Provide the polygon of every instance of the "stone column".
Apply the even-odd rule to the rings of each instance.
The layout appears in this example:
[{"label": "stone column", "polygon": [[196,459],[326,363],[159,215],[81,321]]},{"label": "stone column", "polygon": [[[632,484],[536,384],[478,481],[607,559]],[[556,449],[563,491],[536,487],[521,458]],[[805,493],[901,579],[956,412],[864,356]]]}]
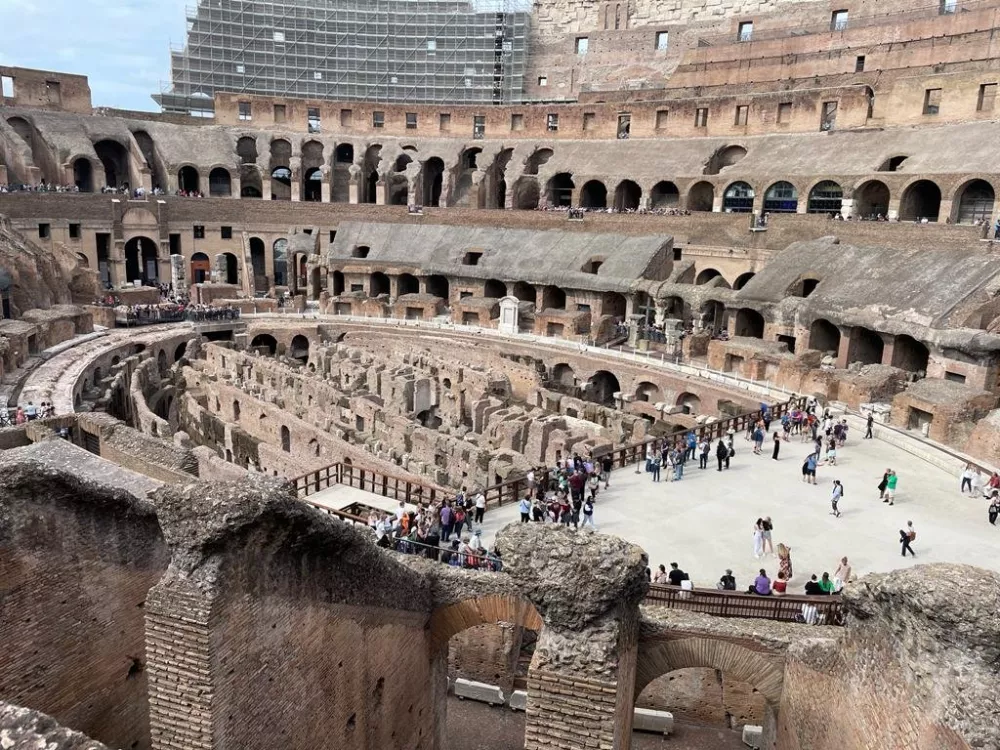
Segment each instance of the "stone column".
[{"label": "stone column", "polygon": [[386,205],[388,201],[387,176],[380,173],[375,186],[375,203],[378,205]]},{"label": "stone column", "polygon": [[321,202],[328,203],[331,201],[331,188],[332,170],[329,165],[325,165],[320,168],[321,174]]},{"label": "stone column", "polygon": [[108,266],[110,279],[112,286],[116,288],[126,283],[124,255],[124,249],[125,241],[122,239],[114,239],[110,248]]},{"label": "stone column", "polygon": [[716,190],[713,197],[713,203],[712,212],[722,212],[723,208],[724,192],[724,187]]},{"label": "stone column", "polygon": [[174,254],[169,257],[170,265],[170,280],[176,295],[187,295],[188,291],[188,286],[186,276],[186,263],[183,255],[179,254]]},{"label": "stone column", "polygon": [[841,331],[841,335],[836,364],[837,368],[842,369],[846,369],[849,363],[854,350],[852,343],[853,329],[843,328]]},{"label": "stone column", "polygon": [[525,741],[525,750],[629,750],[634,708],[639,620],[638,605],[648,585],[644,577],[648,558],[641,549],[621,539],[594,533],[574,533],[564,528],[512,524],[498,532],[497,543],[504,552],[505,568],[524,597],[534,605],[545,621],[529,672]]},{"label": "stone column", "polygon": [[349,204],[359,204],[359,181],[361,173],[361,169],[357,164],[352,164],[349,168],[350,179],[349,182]]},{"label": "stone column", "polygon": [[241,186],[241,179],[237,172],[237,176],[231,178],[231,190],[230,197],[237,199],[241,198],[242,187]]},{"label": "stone column", "polygon": [[954,220],[955,217],[952,217],[953,201],[942,197],[939,208],[938,223],[945,223],[950,219]]},{"label": "stone column", "polygon": [[890,334],[879,334],[883,342],[883,354],[881,363],[885,365],[893,365],[895,341],[896,343],[896,337]]}]

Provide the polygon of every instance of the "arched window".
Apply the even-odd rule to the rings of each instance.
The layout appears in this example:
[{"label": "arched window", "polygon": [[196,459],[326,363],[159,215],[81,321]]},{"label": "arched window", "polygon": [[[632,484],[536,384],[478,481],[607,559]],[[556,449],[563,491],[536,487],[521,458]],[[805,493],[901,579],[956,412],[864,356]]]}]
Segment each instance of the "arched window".
[{"label": "arched window", "polygon": [[798,203],[797,189],[790,183],[786,181],[779,181],[768,188],[765,194],[763,208],[765,212],[774,213],[782,213],[780,212],[792,213],[796,212]]},{"label": "arched window", "polygon": [[843,193],[842,187],[836,182],[827,180],[819,183],[813,187],[809,194],[807,209],[807,213],[820,213],[837,214],[841,213]]},{"label": "arched window", "polygon": [[735,182],[728,187],[724,193],[723,208],[724,212],[739,213],[751,213],[753,210],[753,204],[755,196],[754,190],[747,182]]}]

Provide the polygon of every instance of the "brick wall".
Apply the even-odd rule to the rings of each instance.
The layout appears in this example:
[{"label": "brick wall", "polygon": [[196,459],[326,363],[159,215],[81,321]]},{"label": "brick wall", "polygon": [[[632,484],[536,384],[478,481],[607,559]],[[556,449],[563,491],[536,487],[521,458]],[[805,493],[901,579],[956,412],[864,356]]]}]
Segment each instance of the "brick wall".
[{"label": "brick wall", "polygon": [[[150,748],[144,644],[144,609],[147,593],[167,568],[168,554],[152,510],[129,502],[123,494],[88,494],[81,487],[40,475],[37,486],[19,485],[9,476],[0,504],[0,513],[7,518],[6,532],[0,539],[0,590],[4,592],[0,622],[0,694],[6,699],[51,714],[56,720],[116,748]],[[88,502],[70,502],[83,494]]]},{"label": "brick wall", "polygon": [[709,668],[686,668],[676,670],[656,679],[643,689],[636,702],[636,706],[672,712],[676,721],[729,728],[737,728],[747,724],[763,725],[766,699],[747,683],[728,678],[723,671]]},{"label": "brick wall", "polygon": [[448,663],[448,675],[450,679],[463,678],[499,686],[506,697],[510,694],[514,684],[522,639],[523,629],[510,623],[500,623],[474,626],[455,635],[449,640]]}]

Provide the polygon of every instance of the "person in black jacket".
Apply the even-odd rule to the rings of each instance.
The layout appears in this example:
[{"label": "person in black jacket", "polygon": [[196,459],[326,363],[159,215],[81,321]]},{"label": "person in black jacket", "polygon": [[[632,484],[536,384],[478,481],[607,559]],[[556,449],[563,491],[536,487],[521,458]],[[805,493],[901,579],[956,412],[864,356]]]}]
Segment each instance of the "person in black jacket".
[{"label": "person in black jacket", "polygon": [[720,473],[723,469],[723,463],[728,461],[730,452],[728,447],[723,439],[721,437],[716,448],[716,454],[718,465],[718,470]]}]

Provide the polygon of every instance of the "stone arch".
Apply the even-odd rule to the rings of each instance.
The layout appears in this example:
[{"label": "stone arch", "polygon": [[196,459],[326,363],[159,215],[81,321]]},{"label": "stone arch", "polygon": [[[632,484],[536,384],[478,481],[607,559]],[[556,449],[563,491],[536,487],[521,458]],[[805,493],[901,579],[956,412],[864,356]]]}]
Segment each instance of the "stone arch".
[{"label": "stone arch", "polygon": [[993,215],[996,195],[993,185],[982,179],[973,179],[962,184],[953,194],[953,222],[959,224],[974,224],[982,222],[990,223]]},{"label": "stone arch", "polygon": [[377,184],[379,178],[378,167],[381,161],[382,144],[375,143],[368,146],[361,164],[361,169],[359,191],[359,203],[367,203],[372,204],[376,203]]},{"label": "stone arch", "polygon": [[373,272],[369,279],[369,297],[375,298],[381,295],[389,295],[391,289],[389,277],[384,272]]},{"label": "stone arch", "polygon": [[243,136],[238,139],[236,146],[237,155],[241,164],[256,164],[258,157],[257,141],[255,137],[249,136]]},{"label": "stone arch", "polygon": [[444,161],[439,157],[434,156],[424,161],[422,180],[422,201],[423,205],[436,207],[441,205],[443,190],[443,181],[445,169]]},{"label": "stone arch", "polygon": [[[42,178],[52,184],[62,184],[63,180],[61,167],[57,164],[55,155],[33,124],[23,117],[14,116],[7,119],[8,124],[26,144],[30,149],[32,163],[41,170]],[[15,175],[9,173],[8,178],[12,179]]]},{"label": "stone arch", "polygon": [[270,181],[271,200],[280,200],[291,201],[291,187],[292,173],[290,168],[285,166],[280,166],[271,170]]},{"label": "stone arch", "polygon": [[254,165],[242,165],[239,172],[241,184],[240,198],[263,198],[263,193],[262,180],[260,170]]},{"label": "stone arch", "polygon": [[273,243],[272,250],[273,282],[275,286],[280,286],[285,284],[286,280],[288,260],[288,240],[285,238],[279,238]]},{"label": "stone arch", "polygon": [[723,211],[730,213],[752,213],[755,195],[754,188],[748,183],[744,181],[737,181],[729,185],[725,190],[723,196]]},{"label": "stone arch", "polygon": [[93,192],[93,168],[89,158],[81,156],[75,159],[72,163],[74,184],[80,192]]},{"label": "stone arch", "polygon": [[291,358],[299,360],[304,363],[308,358],[310,346],[309,339],[301,333],[292,338],[288,351],[288,354]]},{"label": "stone arch", "polygon": [[188,193],[196,193],[200,191],[200,174],[195,166],[187,165],[178,170],[178,190]]},{"label": "stone arch", "polygon": [[529,302],[535,304],[537,297],[537,289],[532,285],[523,281],[515,282],[512,288],[511,295],[522,302]]},{"label": "stone arch", "polygon": [[811,276],[805,276],[798,279],[786,289],[786,296],[808,298],[816,289],[821,280]]},{"label": "stone arch", "polygon": [[753,272],[746,272],[739,275],[734,282],[732,288],[735,290],[742,290],[746,285],[756,274]]},{"label": "stone arch", "polygon": [[660,181],[654,185],[650,193],[650,208],[657,209],[663,209],[676,207],[679,203],[680,194],[677,185],[670,181]]},{"label": "stone arch", "polygon": [[537,208],[541,195],[537,178],[530,176],[521,176],[515,182],[512,189],[512,204],[514,208],[521,210],[533,210]]},{"label": "stone arch", "polygon": [[488,279],[484,285],[484,298],[490,298],[501,299],[502,297],[507,296],[507,289],[506,284],[496,279]]},{"label": "stone arch", "polygon": [[267,349],[269,355],[273,356],[277,349],[277,340],[273,335],[265,333],[256,334],[251,341],[251,348],[263,348]]},{"label": "stone arch", "polygon": [[598,370],[588,380],[585,386],[585,397],[592,402],[608,406],[615,406],[614,393],[622,391],[619,380],[615,374],[606,370]]},{"label": "stone arch", "polygon": [[239,265],[237,257],[233,252],[225,252],[221,254],[224,261],[224,266],[225,276],[224,280],[226,284],[237,285],[239,282]]},{"label": "stone arch", "polygon": [[888,186],[880,180],[868,180],[857,187],[854,192],[854,213],[858,218],[871,217],[878,215],[885,217],[888,212],[888,208],[891,196]]},{"label": "stone arch", "polygon": [[859,326],[853,328],[851,332],[851,344],[848,364],[859,361],[863,364],[880,364],[883,358],[884,350],[884,339],[875,331]]},{"label": "stone arch", "polygon": [[636,385],[635,400],[651,403],[656,403],[662,401],[663,395],[660,387],[653,383],[648,381],[642,381]]},{"label": "stone arch", "polygon": [[164,163],[157,152],[153,139],[146,130],[135,130],[132,134],[147,166],[150,171],[152,188],[166,189],[167,185]]},{"label": "stone arch", "polygon": [[184,356],[186,352],[187,342],[182,342],[174,349],[174,362],[178,361]]},{"label": "stone arch", "polygon": [[253,283],[253,287],[255,291],[267,291],[267,286],[266,253],[264,241],[258,237],[250,237],[249,244]]},{"label": "stone arch", "polygon": [[721,279],[723,284],[726,288],[730,288],[728,283],[719,271],[713,268],[704,268],[697,276],[695,282],[696,285],[704,285],[708,284],[717,278]]},{"label": "stone arch", "polygon": [[282,425],[280,431],[281,447],[284,452],[291,452],[291,439],[289,427]]},{"label": "stone arch", "polygon": [[798,192],[795,186],[787,181],[778,181],[768,187],[764,194],[763,211],[770,213],[796,213],[798,206]]},{"label": "stone arch", "polygon": [[714,205],[714,199],[715,187],[710,182],[704,181],[699,181],[691,186],[688,191],[687,204],[687,209],[691,211],[704,212],[712,212]]},{"label": "stone arch", "polygon": [[747,149],[739,145],[730,145],[719,148],[709,159],[706,163],[703,172],[706,175],[714,175],[719,174],[721,170],[733,165],[737,163],[745,157],[747,153]]},{"label": "stone arch", "polygon": [[565,291],[558,287],[553,285],[543,286],[541,309],[564,310],[566,307],[566,295]]},{"label": "stone arch", "polygon": [[614,202],[614,208],[619,211],[633,211],[638,209],[640,205],[642,197],[642,189],[636,182],[627,179],[621,181],[615,189]]},{"label": "stone arch", "polygon": [[228,169],[221,167],[214,167],[209,174],[209,195],[212,197],[231,197],[231,176]]},{"label": "stone arch", "polygon": [[839,183],[829,180],[823,180],[812,187],[809,192],[807,204],[807,213],[817,213],[840,214],[842,209],[843,189]]},{"label": "stone arch", "polygon": [[466,600],[453,604],[437,608],[431,615],[429,625],[430,644],[432,654],[438,653],[447,648],[449,640],[458,633],[473,627],[484,624],[511,623],[529,630],[540,631],[544,623],[536,608],[528,601],[514,596],[493,594]]},{"label": "stone arch", "polygon": [[765,322],[762,314],[759,312],[750,308],[741,308],[736,312],[735,323],[735,336],[741,336],[762,339],[764,335],[764,330]]},{"label": "stone arch", "polygon": [[556,207],[569,207],[572,203],[573,192],[575,188],[575,184],[572,175],[566,172],[562,172],[556,174],[547,181],[546,186],[546,199],[549,204]]},{"label": "stone arch", "polygon": [[190,264],[190,277],[191,283],[203,283],[209,279],[211,272],[211,265],[209,257],[205,252],[195,252],[192,256]]},{"label": "stone arch", "polygon": [[586,208],[607,208],[607,188],[604,183],[599,180],[590,180],[582,186],[580,194],[580,206]]},{"label": "stone arch", "polygon": [[322,187],[323,177],[321,167],[313,167],[306,170],[303,175],[303,190],[302,197],[304,202],[320,202],[322,199]]},{"label": "stone arch", "polygon": [[419,293],[419,281],[413,274],[403,273],[398,276],[397,282],[399,295],[408,294],[415,294]]},{"label": "stone arch", "polygon": [[75,254],[79,263],[82,268],[89,268],[90,263],[89,259],[85,253],[79,252]]},{"label": "stone arch", "polygon": [[809,348],[820,351],[826,352],[833,351],[834,357],[839,350],[841,337],[840,329],[834,324],[828,320],[822,318],[818,318],[810,325],[809,342]]},{"label": "stone arch", "polygon": [[678,395],[674,405],[682,408],[684,414],[696,414],[701,412],[701,404],[700,397],[693,393],[685,391]]},{"label": "stone arch", "polygon": [[572,366],[566,363],[559,363],[552,367],[550,378],[553,382],[562,386],[571,388],[576,386],[576,376]]},{"label": "stone arch", "polygon": [[110,187],[120,187],[124,185],[131,185],[130,179],[129,158],[127,148],[117,141],[110,139],[104,139],[94,144],[94,149],[104,168],[105,174],[105,184]]},{"label": "stone arch", "polygon": [[922,179],[912,183],[903,190],[900,201],[899,216],[901,220],[918,221],[925,218],[931,222],[936,222],[939,217],[942,194],[939,186],[931,180]]},{"label": "stone arch", "polygon": [[926,372],[929,360],[929,351],[927,346],[921,342],[906,334],[895,336],[892,352],[892,365],[912,373],[921,372]]},{"label": "stone arch", "polygon": [[447,277],[440,275],[432,275],[427,278],[426,283],[427,293],[441,298],[447,301],[450,299],[450,285]]},{"label": "stone arch", "polygon": [[131,237],[125,244],[124,251],[126,266],[126,280],[130,283],[136,280],[141,280],[144,285],[158,282],[157,244],[153,239],[143,236]]},{"label": "stone arch", "polygon": [[636,697],[651,682],[658,677],[678,669],[694,667],[707,667],[721,671],[731,678],[745,682],[758,690],[773,709],[780,703],[783,687],[784,659],[775,654],[764,653],[723,639],[694,637],[674,639],[646,639],[639,642],[636,675]]}]

